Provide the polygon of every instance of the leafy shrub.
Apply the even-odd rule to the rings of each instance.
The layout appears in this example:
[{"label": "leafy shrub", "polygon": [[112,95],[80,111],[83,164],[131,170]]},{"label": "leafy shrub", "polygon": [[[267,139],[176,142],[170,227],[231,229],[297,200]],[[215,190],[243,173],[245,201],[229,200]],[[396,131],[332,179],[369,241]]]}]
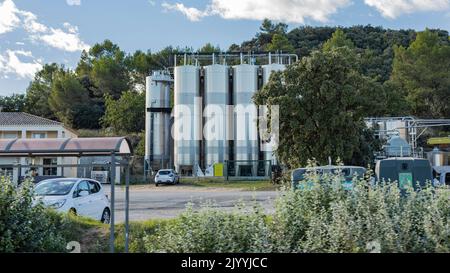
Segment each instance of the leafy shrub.
[{"label": "leafy shrub", "polygon": [[27,181],[22,184],[20,188],[16,188],[9,178],[4,178],[0,177],[0,252],[60,252],[65,250],[66,243],[62,232],[66,223],[63,217],[59,214],[53,211],[46,209],[40,205],[33,206],[33,186],[31,182]]},{"label": "leafy shrub", "polygon": [[274,251],[281,252],[364,252],[371,251],[370,246],[376,244],[381,252],[450,252],[450,194],[448,189],[440,188],[435,188],[430,185],[418,191],[409,190],[403,197],[396,183],[380,183],[372,186],[369,178],[354,179],[354,188],[351,192],[344,190],[341,183],[343,175],[339,174],[330,175],[320,178],[315,174],[308,174],[306,179],[313,182],[313,187],[307,190],[288,191],[277,201],[275,214],[270,227]]},{"label": "leafy shrub", "polygon": [[[155,233],[159,229],[166,225],[170,224],[175,221],[171,219],[165,219],[163,220],[150,220],[143,222],[130,222],[129,227],[129,252],[134,253],[146,253],[146,247],[145,238]],[[125,224],[120,224],[116,226],[115,234],[116,236],[115,240],[116,252],[124,252],[125,240]]]},{"label": "leafy shrub", "polygon": [[319,175],[310,171],[305,178],[311,186],[306,189],[293,191],[289,189],[282,190],[277,200],[274,214],[266,217],[258,206],[248,211],[243,210],[242,206],[231,213],[216,210],[207,206],[196,212],[191,206],[173,223],[158,229],[155,234],[144,237],[146,251],[151,252],[344,252],[450,252],[450,190],[446,188],[435,188],[429,185],[417,191],[410,189],[402,195],[396,183],[370,183],[370,173],[366,178],[354,179],[353,191],[345,190],[342,184],[343,174]]},{"label": "leafy shrub", "polygon": [[267,227],[265,220],[266,216],[257,208],[253,208],[250,213],[244,212],[242,207],[237,207],[232,213],[217,210],[212,208],[209,203],[196,213],[191,204],[187,209],[174,223],[163,226],[156,233],[156,234],[144,237],[147,252],[177,252],[175,253],[216,252],[223,253],[236,252],[240,253],[247,252],[267,252],[269,248],[269,239]]}]

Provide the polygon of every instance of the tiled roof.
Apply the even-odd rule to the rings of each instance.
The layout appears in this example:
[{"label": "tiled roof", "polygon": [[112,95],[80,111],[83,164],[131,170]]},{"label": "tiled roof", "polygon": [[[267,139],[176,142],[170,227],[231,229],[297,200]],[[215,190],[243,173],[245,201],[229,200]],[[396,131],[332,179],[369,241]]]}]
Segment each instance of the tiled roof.
[{"label": "tiled roof", "polygon": [[64,124],[52,120],[33,115],[27,113],[19,112],[0,112],[0,126],[6,126],[4,125],[15,126],[27,125],[42,126],[58,126],[58,125],[62,126]]}]

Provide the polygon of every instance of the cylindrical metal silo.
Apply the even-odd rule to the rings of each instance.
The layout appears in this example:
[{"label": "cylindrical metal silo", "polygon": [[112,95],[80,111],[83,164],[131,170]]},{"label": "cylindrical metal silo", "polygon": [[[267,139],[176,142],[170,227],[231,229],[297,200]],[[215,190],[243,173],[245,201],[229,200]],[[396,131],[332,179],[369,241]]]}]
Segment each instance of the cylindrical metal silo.
[{"label": "cylindrical metal silo", "polygon": [[259,147],[257,133],[257,114],[256,107],[252,99],[253,94],[258,90],[258,66],[254,65],[242,64],[233,67],[233,94],[235,111],[234,120],[234,158],[236,161],[236,174],[239,176],[255,176],[257,172],[257,165],[256,160],[258,160],[259,154]]},{"label": "cylindrical metal silo", "polygon": [[170,159],[169,143],[170,139],[170,131],[169,127],[170,115],[170,85],[172,80],[170,75],[163,71],[156,71],[151,76],[146,78],[146,131],[145,158],[148,163],[151,164],[157,168],[163,168],[168,167]]},{"label": "cylindrical metal silo", "polygon": [[198,106],[199,92],[199,67],[190,65],[181,66],[175,67],[174,72],[174,123],[173,127],[174,147],[174,164],[177,171],[184,175],[194,175],[199,162],[200,153],[201,125],[201,104]]},{"label": "cylindrical metal silo", "polygon": [[264,85],[267,84],[270,78],[270,75],[274,72],[280,71],[284,71],[286,68],[286,66],[281,64],[270,64],[268,65],[264,65],[262,66],[263,70],[263,83]]},{"label": "cylindrical metal silo", "polygon": [[229,159],[228,154],[227,127],[228,120],[227,122],[226,108],[229,103],[229,97],[228,93],[229,87],[229,77],[228,66],[215,64],[205,67],[205,90],[204,94],[205,106],[204,112],[205,120],[204,128],[205,148],[205,168],[207,168],[213,164],[218,163],[223,163],[224,161]]},{"label": "cylindrical metal silo", "polygon": [[[263,65],[263,85],[267,84],[269,80],[271,75],[273,72],[284,71],[286,68],[286,66],[281,64],[271,64],[267,65]],[[264,145],[264,160],[269,161],[271,161],[272,166],[273,165],[277,165],[278,163],[276,157],[272,148],[274,144],[274,140],[269,141],[271,142],[261,144]]]}]

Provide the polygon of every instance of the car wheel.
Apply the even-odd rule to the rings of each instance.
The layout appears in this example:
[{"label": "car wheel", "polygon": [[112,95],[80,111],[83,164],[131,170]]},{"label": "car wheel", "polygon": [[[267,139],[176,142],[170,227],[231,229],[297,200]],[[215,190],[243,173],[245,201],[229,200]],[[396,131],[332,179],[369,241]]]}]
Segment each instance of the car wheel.
[{"label": "car wheel", "polygon": [[155,183],[155,187],[158,187],[160,185],[157,183]]},{"label": "car wheel", "polygon": [[77,216],[77,214],[76,209],[72,208],[69,210],[69,214],[72,216]]},{"label": "car wheel", "polygon": [[102,214],[101,222],[105,224],[109,224],[110,222],[110,212],[108,208],[105,208]]}]

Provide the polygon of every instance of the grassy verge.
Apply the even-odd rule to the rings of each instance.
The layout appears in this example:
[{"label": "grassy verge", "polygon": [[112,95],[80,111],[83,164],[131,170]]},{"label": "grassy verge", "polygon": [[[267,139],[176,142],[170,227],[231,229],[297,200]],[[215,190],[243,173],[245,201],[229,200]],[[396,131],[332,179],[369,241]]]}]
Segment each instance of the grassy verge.
[{"label": "grassy verge", "polygon": [[[82,217],[68,215],[63,217],[65,222],[64,236],[67,242],[75,241],[80,243],[82,253],[107,253],[110,251],[109,246],[109,230],[110,226],[91,219]],[[151,235],[155,233],[160,226],[167,225],[175,220],[147,220],[149,221],[135,222],[130,222],[129,241],[129,253],[144,253],[145,251],[144,239],[147,235]],[[115,227],[115,251],[120,253],[125,251],[125,224],[117,224]]]},{"label": "grassy verge", "polygon": [[109,226],[101,223],[93,219],[70,215],[63,216],[64,226],[64,237],[66,238],[66,242],[70,242],[72,241],[79,242],[81,247],[81,252],[86,253],[99,253],[108,251],[108,246]]},{"label": "grassy verge", "polygon": [[[144,239],[146,236],[155,234],[157,230],[161,227],[171,223],[176,220],[161,220],[159,219],[155,220],[150,220],[139,222],[130,222],[129,241],[129,253],[145,253],[145,244]],[[115,244],[115,248],[117,252],[124,252],[125,248],[125,224],[116,225],[116,229],[115,233],[116,237]]]},{"label": "grassy verge", "polygon": [[[261,191],[271,191],[280,188],[280,185],[276,185],[272,184],[269,180],[245,180],[240,181],[238,180],[234,181],[234,180],[227,181],[223,178],[181,178],[180,185],[197,187],[202,188],[218,188],[239,189],[249,191],[254,191],[252,190]],[[154,184],[150,182],[137,182],[130,184],[130,187],[154,186]],[[121,184],[120,187],[125,188],[125,185]]]},{"label": "grassy verge", "polygon": [[275,190],[279,187],[277,185],[273,185],[270,181],[266,180],[248,181],[226,181],[222,178],[200,178],[202,179],[194,178],[182,178],[179,184],[206,188],[210,187],[217,188],[222,188],[239,189],[251,191],[255,190],[258,191],[266,191]]}]

